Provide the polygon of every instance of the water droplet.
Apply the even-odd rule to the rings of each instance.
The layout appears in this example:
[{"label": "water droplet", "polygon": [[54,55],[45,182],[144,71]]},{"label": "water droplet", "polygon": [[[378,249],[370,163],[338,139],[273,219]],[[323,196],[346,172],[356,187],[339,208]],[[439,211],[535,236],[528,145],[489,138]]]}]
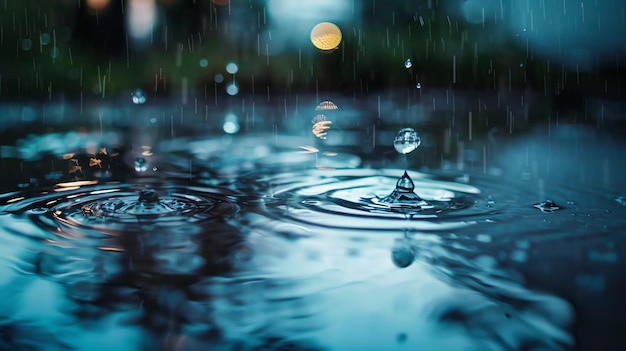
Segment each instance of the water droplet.
[{"label": "water droplet", "polygon": [[135,161],[134,167],[136,172],[142,173],[146,171],[148,166],[148,164],[146,160],[142,157],[138,157]]},{"label": "water droplet", "polygon": [[546,213],[550,213],[562,208],[553,202],[549,200],[548,200],[532,205],[536,208],[539,209],[543,212]]},{"label": "water droplet", "polygon": [[238,94],[239,90],[239,89],[236,83],[234,82],[233,82],[227,86],[226,89],[227,94],[233,96]]},{"label": "water droplet", "polygon": [[402,247],[392,249],[392,261],[397,267],[401,268],[405,268],[412,264],[415,259],[414,253],[408,248]]},{"label": "water droplet", "polygon": [[222,83],[224,81],[224,77],[223,75],[218,73],[214,77],[214,81],[217,83]]},{"label": "water droplet", "polygon": [[421,89],[422,86],[420,82],[419,81],[416,85],[417,90],[418,89]]},{"label": "water droplet", "polygon": [[232,134],[234,134],[238,132],[240,128],[240,127],[237,121],[235,120],[226,120],[223,125],[223,129],[225,133]]},{"label": "water droplet", "polygon": [[226,71],[230,74],[236,74],[238,71],[238,66],[237,64],[233,62],[229,62],[226,66]]},{"label": "water droplet", "polygon": [[615,197],[615,201],[619,204],[623,206],[626,206],[626,195],[621,195],[616,198]]},{"label": "water droplet", "polygon": [[32,40],[28,38],[26,38],[22,40],[21,43],[22,50],[27,51],[31,49],[32,47]]},{"label": "water droplet", "polygon": [[327,131],[331,128],[332,121],[328,120],[326,116],[319,114],[312,119],[313,126],[312,127],[312,132],[317,138],[322,139],[326,139],[327,135]]},{"label": "water droplet", "polygon": [[204,68],[208,66],[208,60],[203,58],[204,59],[200,59],[199,62],[200,67],[203,67]]},{"label": "water droplet", "polygon": [[137,89],[133,91],[131,95],[132,99],[132,102],[135,104],[144,104],[146,101],[147,100],[145,92],[141,89]]},{"label": "water droplet", "polygon": [[394,140],[394,147],[396,151],[402,154],[406,154],[410,153],[419,147],[421,140],[419,136],[414,129],[410,128],[404,128],[398,132]]},{"label": "water droplet", "polygon": [[412,66],[412,62],[410,58],[408,59],[404,62],[404,64],[405,68],[410,69]]},{"label": "water droplet", "polygon": [[42,33],[40,37],[40,41],[43,46],[48,45],[50,42],[50,35],[47,33]]},{"label": "water droplet", "polygon": [[315,110],[321,110],[325,111],[330,110],[338,110],[338,106],[334,103],[331,101],[322,101],[316,106]]},{"label": "water droplet", "polygon": [[156,166],[152,168],[152,169],[155,173],[158,169]]}]

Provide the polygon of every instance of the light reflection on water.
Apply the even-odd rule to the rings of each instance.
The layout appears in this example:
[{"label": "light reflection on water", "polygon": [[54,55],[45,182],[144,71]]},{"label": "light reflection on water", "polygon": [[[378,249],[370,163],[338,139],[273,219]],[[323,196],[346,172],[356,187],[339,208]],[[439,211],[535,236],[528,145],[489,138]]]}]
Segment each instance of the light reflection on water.
[{"label": "light reflection on water", "polygon": [[[58,179],[46,178],[53,186],[32,183],[0,196],[0,235],[4,243],[0,248],[0,349],[155,350],[251,350],[268,349],[301,350],[524,350],[528,349],[571,350],[577,345],[573,330],[578,315],[554,285],[577,285],[596,293],[606,292],[609,278],[595,270],[562,270],[551,249],[574,240],[594,240],[594,236],[611,236],[623,223],[618,219],[624,210],[607,189],[611,182],[603,174],[599,188],[551,184],[542,163],[552,162],[552,177],[558,182],[580,176],[570,163],[542,157],[542,138],[532,139],[533,148],[508,148],[500,154],[504,176],[469,171],[465,162],[449,169],[409,171],[417,194],[436,206],[418,211],[393,211],[372,201],[390,194],[403,171],[395,161],[380,167],[362,156],[337,148],[336,155],[320,161],[320,154],[300,152],[310,139],[296,135],[264,134],[217,138],[175,138],[151,143],[150,165],[159,171],[132,173],[141,148],[104,153],[93,169],[110,168],[109,176],[83,169],[84,182],[76,182],[64,172]],[[33,137],[16,149],[31,158],[53,150],[59,164],[90,159],[76,150],[89,144],[77,137],[74,143],[50,144]],[[618,245],[585,249],[587,260],[611,266],[620,260]],[[550,199],[560,208],[547,214],[532,205]],[[568,154],[573,143],[549,147],[552,155]],[[119,140],[105,132],[102,144]],[[535,151],[534,162],[519,162]],[[508,179],[511,169],[523,175]],[[567,172],[553,170],[562,166]]]}]

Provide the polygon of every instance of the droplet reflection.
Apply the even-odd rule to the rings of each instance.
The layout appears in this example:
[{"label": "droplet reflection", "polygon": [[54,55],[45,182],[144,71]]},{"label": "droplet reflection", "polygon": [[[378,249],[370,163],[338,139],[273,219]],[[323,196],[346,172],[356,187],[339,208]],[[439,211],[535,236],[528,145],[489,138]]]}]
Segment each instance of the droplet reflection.
[{"label": "droplet reflection", "polygon": [[419,147],[421,139],[415,130],[411,128],[404,128],[398,132],[394,140],[394,147],[396,151],[402,154],[406,154],[410,153]]}]

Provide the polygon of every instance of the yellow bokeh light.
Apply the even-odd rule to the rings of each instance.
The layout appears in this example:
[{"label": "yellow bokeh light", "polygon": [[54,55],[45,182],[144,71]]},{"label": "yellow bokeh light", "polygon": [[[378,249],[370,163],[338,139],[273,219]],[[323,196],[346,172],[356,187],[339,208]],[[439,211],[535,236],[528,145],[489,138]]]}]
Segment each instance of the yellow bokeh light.
[{"label": "yellow bokeh light", "polygon": [[315,47],[321,50],[327,51],[336,49],[339,45],[342,39],[342,35],[341,31],[338,26],[332,23],[328,22],[323,22],[318,24],[311,30],[310,37],[311,41]]}]

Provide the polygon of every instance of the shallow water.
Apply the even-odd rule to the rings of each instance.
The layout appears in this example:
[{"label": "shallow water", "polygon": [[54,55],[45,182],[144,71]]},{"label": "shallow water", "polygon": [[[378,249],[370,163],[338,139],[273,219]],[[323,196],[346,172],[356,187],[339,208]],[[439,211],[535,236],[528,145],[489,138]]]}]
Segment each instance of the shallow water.
[{"label": "shallow water", "polygon": [[[560,124],[527,129],[515,137],[493,133],[480,136],[457,152],[445,155],[432,127],[424,135],[425,144],[404,160],[393,151],[393,141],[356,152],[349,128],[341,128],[341,143],[333,143],[331,130],[323,142],[283,121],[282,127],[232,135],[188,130],[166,118],[146,112],[129,127],[120,122],[92,132],[55,132],[25,135],[3,149],[3,170],[22,168],[7,178],[14,183],[0,197],[0,295],[0,348],[47,350],[275,350],[540,350],[609,349],[623,342],[616,325],[621,302],[624,214],[619,140],[592,128]],[[392,192],[406,165],[417,194],[429,205],[418,207],[389,206],[381,200]],[[396,132],[392,123],[369,136],[375,143]],[[113,108],[106,119],[127,113]],[[486,159],[471,155],[487,150]],[[350,110],[341,116],[350,121]]]}]

